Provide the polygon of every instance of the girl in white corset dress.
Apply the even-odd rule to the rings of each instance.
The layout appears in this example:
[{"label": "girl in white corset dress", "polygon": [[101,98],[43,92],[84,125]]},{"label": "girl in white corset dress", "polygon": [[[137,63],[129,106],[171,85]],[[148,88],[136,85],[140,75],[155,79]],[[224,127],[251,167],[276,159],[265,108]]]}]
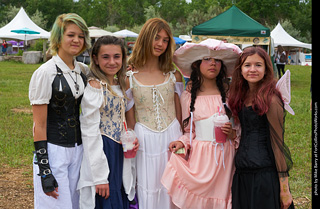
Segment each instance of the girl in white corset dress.
[{"label": "girl in white corset dress", "polygon": [[168,148],[170,142],[177,139],[182,135],[180,122],[181,118],[181,110],[179,96],[183,89],[182,77],[180,73],[175,71],[172,60],[175,47],[175,43],[169,25],[163,20],[158,18],[154,18],[147,21],[144,25],[135,44],[129,63],[131,70],[127,72],[135,103],[135,112],[136,120],[134,131],[135,129],[140,146],[136,158],[137,182],[137,190],[139,206],[140,209],[167,209],[171,208],[171,201],[166,189],[162,185],[160,180],[170,155]]}]

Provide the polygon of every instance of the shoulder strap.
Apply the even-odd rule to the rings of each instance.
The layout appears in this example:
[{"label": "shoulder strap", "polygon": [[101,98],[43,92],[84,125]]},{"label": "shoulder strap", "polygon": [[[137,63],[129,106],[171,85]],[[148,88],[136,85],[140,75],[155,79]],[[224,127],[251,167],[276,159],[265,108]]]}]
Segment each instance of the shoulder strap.
[{"label": "shoulder strap", "polygon": [[138,71],[134,71],[130,70],[126,72],[126,76],[130,77],[129,78],[130,87],[132,90],[133,86],[133,79],[132,78],[134,74],[140,72]]}]

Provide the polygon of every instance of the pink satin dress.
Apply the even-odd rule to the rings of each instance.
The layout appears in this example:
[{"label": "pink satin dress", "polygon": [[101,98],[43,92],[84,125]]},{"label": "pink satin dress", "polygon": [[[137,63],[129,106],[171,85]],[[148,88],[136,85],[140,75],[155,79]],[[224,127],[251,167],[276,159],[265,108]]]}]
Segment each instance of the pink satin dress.
[{"label": "pink satin dress", "polygon": [[[235,169],[234,162],[235,150],[238,138],[234,141],[227,139],[226,143],[216,143],[215,139],[213,119],[213,115],[218,112],[218,106],[222,106],[221,95],[209,95],[207,96],[197,96],[195,104],[195,110],[193,114],[193,124],[192,133],[190,136],[190,123],[185,129],[185,134],[178,139],[183,142],[186,148],[191,148],[190,154],[187,162],[182,155],[172,154],[168,162],[161,180],[162,183],[167,190],[172,199],[172,201],[178,208],[203,209],[231,209],[231,190],[232,180]],[[181,96],[182,112],[182,118],[184,119],[188,117],[190,113],[189,108],[190,107],[191,95],[188,91],[184,91]]]}]

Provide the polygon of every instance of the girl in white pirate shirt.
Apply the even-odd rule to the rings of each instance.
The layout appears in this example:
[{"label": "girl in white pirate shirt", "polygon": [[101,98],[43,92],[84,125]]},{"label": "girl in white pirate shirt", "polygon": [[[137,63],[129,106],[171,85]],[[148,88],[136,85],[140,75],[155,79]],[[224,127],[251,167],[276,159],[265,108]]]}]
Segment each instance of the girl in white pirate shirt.
[{"label": "girl in white pirate shirt", "polygon": [[76,190],[79,176],[83,150],[82,145],[79,119],[80,105],[86,82],[86,72],[90,70],[84,65],[75,61],[74,57],[80,54],[90,46],[89,32],[85,21],[76,14],[70,13],[58,16],[52,28],[50,40],[50,47],[53,58],[42,65],[36,70],[32,76],[29,87],[29,98],[33,109],[35,158],[34,156],[34,202],[35,208],[66,208],[70,209],[79,207],[79,196]]}]

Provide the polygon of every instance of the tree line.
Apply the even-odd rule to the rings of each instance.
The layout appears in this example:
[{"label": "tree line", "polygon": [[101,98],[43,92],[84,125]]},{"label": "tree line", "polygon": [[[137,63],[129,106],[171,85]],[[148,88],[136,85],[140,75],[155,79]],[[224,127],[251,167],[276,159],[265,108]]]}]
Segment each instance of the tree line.
[{"label": "tree line", "polygon": [[153,17],[160,17],[166,20],[170,25],[175,36],[182,34],[190,34],[193,27],[210,19],[230,8],[233,4],[249,16],[272,30],[278,22],[285,23],[284,29],[294,37],[301,41],[311,43],[311,20],[312,0],[213,0],[116,0],[17,0],[13,1],[9,0],[0,0],[0,28],[12,19],[22,6],[33,21],[45,30],[50,31],[54,21],[59,14],[73,12],[78,14],[86,20],[88,26],[97,26],[108,30],[112,32],[126,28],[138,32],[146,20]]}]

